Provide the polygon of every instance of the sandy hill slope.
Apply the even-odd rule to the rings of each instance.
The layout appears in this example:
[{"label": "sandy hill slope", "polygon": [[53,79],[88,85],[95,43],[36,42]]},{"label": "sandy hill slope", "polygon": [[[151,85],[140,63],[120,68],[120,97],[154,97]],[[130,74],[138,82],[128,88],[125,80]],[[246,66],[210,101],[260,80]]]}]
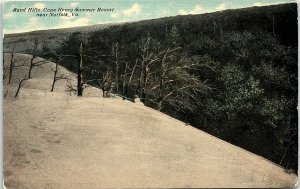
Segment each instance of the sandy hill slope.
[{"label": "sandy hill slope", "polygon": [[[21,67],[15,72],[12,84],[7,85],[7,77],[4,81],[4,92],[9,91],[4,101],[4,167],[5,185],[9,188],[33,189],[50,188],[86,188],[90,189],[103,188],[141,188],[236,187],[293,187],[297,182],[297,175],[285,173],[283,169],[261,157],[232,145],[183,123],[166,115],[146,107],[116,98],[102,98],[99,90],[91,87],[84,97],[77,97],[69,94],[65,89],[66,81],[60,81],[54,92],[50,92],[52,73],[50,67],[55,65],[50,62],[41,68],[35,67],[32,79],[25,81],[19,97],[13,98],[19,79],[27,73],[27,67]],[[17,60],[28,62],[31,55],[16,54]],[[5,54],[6,61],[5,66],[9,61],[9,54]],[[61,72],[70,73],[65,69],[61,69]]]}]

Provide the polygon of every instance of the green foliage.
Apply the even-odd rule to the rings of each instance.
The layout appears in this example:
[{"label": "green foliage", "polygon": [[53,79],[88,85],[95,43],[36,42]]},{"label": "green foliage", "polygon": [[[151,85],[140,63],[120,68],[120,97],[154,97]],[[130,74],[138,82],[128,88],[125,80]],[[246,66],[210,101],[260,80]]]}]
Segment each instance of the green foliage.
[{"label": "green foliage", "polygon": [[[277,148],[277,152],[273,154],[272,158],[283,165],[289,161],[288,157],[283,158],[286,162],[280,160],[284,155],[287,149],[289,149],[291,144],[295,145],[295,141],[288,140],[293,134],[292,130],[295,130],[297,117],[295,105],[297,101],[297,77],[295,77],[297,73],[295,53],[291,47],[286,47],[279,43],[277,39],[267,33],[259,31],[258,33],[246,32],[239,33],[237,32],[226,33],[219,39],[213,40],[220,45],[220,53],[216,54],[214,50],[207,50],[209,55],[221,62],[217,70],[219,70],[214,83],[215,87],[214,96],[206,100],[206,105],[209,111],[204,114],[213,119],[225,122],[224,127],[219,129],[227,132],[231,134],[226,137],[227,139],[244,145],[243,143],[254,143],[251,133],[247,142],[237,141],[234,139],[239,137],[239,140],[246,140],[250,132],[257,135],[266,133],[265,129],[270,130],[272,138],[269,142],[281,144]],[[259,153],[264,154],[263,147],[260,149],[250,149]],[[295,154],[289,154],[289,158],[293,159],[298,156]],[[242,135],[245,134],[245,137],[241,139],[238,135]],[[283,141],[290,141],[284,143]]]},{"label": "green foliage", "polygon": [[240,113],[246,113],[253,110],[257,104],[256,103],[259,98],[263,93],[263,89],[260,88],[258,79],[257,81],[251,76],[247,78],[242,70],[239,66],[233,65],[226,65],[221,71],[220,75],[220,79],[224,84],[225,89],[223,95],[225,98],[223,104],[222,102],[219,109],[226,113],[234,112],[235,114]]},{"label": "green foliage", "polygon": [[68,39],[64,40],[59,49],[60,51],[60,52],[68,54],[74,54],[79,53],[78,51],[78,47],[79,47],[81,42],[82,42],[81,36],[80,36],[81,34],[79,32],[75,32],[71,34],[66,38]]},{"label": "green foliage", "polygon": [[[72,55],[77,56],[79,53],[79,47],[82,40],[79,32],[75,32],[75,33],[70,34],[62,43],[56,51],[55,53],[57,54],[68,55]],[[67,68],[72,71],[76,73],[77,71],[77,60],[73,58],[68,58],[66,57],[61,63],[62,66]]]},{"label": "green foliage", "polygon": [[273,128],[276,128],[288,123],[288,118],[289,110],[291,106],[291,102],[289,101],[284,97],[279,98],[273,97],[275,98],[268,99],[264,98],[263,101],[261,108],[258,110],[260,114],[264,117],[264,121],[265,125],[269,126]]},{"label": "green foliage", "polygon": [[[133,99],[134,95],[138,95],[146,105],[155,108],[190,124],[263,156],[284,166],[291,167],[296,171],[297,143],[297,85],[297,49],[293,39],[295,27],[291,25],[291,30],[280,31],[284,21],[279,15],[288,15],[281,9],[270,8],[263,12],[252,10],[240,10],[242,14],[233,14],[229,11],[204,15],[169,18],[115,26],[91,34],[86,45],[88,51],[84,61],[99,68],[95,71],[86,71],[87,77],[94,78],[115,78],[117,85],[114,91],[128,99]],[[61,46],[60,51],[67,53],[76,50],[76,46],[80,41],[80,35],[75,33],[70,36]],[[272,31],[272,18],[270,12],[274,13],[277,25],[274,35]],[[112,48],[117,43],[120,55],[117,60]],[[65,62],[67,68],[74,70],[74,62]],[[112,81],[99,83],[99,87],[104,86]],[[118,71],[116,71],[116,59],[118,63]],[[296,15],[289,15],[294,19]]]},{"label": "green foliage", "polygon": [[191,55],[208,55],[208,54],[212,55],[217,56],[218,53],[219,55],[219,46],[217,42],[213,39],[212,39],[207,36],[201,36],[196,39],[197,40],[192,41],[188,46],[187,44],[187,52]]},{"label": "green foliage", "polygon": [[291,86],[290,79],[290,74],[282,67],[283,68],[277,67],[275,67],[269,64],[262,64],[259,66],[253,66],[252,69],[253,74],[258,78],[260,78],[260,79],[264,86],[268,87],[271,90],[286,89],[290,87]]}]

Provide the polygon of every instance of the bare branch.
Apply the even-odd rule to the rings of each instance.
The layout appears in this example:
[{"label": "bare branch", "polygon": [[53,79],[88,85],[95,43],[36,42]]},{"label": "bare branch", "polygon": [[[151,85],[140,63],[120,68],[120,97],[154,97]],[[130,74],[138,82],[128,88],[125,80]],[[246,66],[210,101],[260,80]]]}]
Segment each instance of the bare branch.
[{"label": "bare branch", "polygon": [[19,83],[17,91],[14,97],[16,98],[17,97],[22,86],[22,83],[27,80],[28,80],[27,75],[24,75],[26,76],[22,79],[20,80],[19,78]]}]

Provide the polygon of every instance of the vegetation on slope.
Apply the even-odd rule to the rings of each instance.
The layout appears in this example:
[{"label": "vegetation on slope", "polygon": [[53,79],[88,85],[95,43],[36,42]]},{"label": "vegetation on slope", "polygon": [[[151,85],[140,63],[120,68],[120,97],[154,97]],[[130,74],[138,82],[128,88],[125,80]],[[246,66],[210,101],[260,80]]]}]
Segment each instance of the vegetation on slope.
[{"label": "vegetation on slope", "polygon": [[[297,56],[297,4],[285,4],[273,6],[226,11],[200,15],[179,16],[126,24],[112,27],[91,33],[87,41],[83,40],[81,33],[75,32],[66,39],[55,52],[44,47],[43,57],[54,57],[58,54],[65,57],[61,65],[76,72],[81,58],[84,66],[80,71],[82,75],[83,84],[90,84],[101,88],[104,92],[112,91],[126,99],[133,99],[136,95],[140,97],[144,104],[184,121],[198,128],[267,158],[289,169],[297,170]],[[84,41],[83,50],[79,52],[79,46]]]}]

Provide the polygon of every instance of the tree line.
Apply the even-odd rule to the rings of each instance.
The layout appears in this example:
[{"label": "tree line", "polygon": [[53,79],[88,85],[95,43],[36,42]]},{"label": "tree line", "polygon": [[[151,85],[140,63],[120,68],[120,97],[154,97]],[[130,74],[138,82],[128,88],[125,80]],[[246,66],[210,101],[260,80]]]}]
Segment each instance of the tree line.
[{"label": "tree line", "polygon": [[[115,40],[109,33],[101,32],[96,32],[91,35],[87,43],[82,46],[85,50],[83,55],[82,84],[88,84],[102,89],[104,97],[108,97],[111,92],[125,99],[133,99],[137,94],[145,105],[161,111],[226,140],[270,159],[290,169],[297,170],[297,71],[297,48],[283,45],[272,32],[263,31],[225,32],[218,36],[210,37],[205,35],[196,37],[188,43],[184,42],[177,26],[173,25],[168,29],[164,39],[156,39],[148,33],[136,41]],[[80,33],[72,33],[57,51],[63,54],[76,54],[81,43]],[[75,62],[67,58],[62,65],[74,71],[77,69]]]}]

